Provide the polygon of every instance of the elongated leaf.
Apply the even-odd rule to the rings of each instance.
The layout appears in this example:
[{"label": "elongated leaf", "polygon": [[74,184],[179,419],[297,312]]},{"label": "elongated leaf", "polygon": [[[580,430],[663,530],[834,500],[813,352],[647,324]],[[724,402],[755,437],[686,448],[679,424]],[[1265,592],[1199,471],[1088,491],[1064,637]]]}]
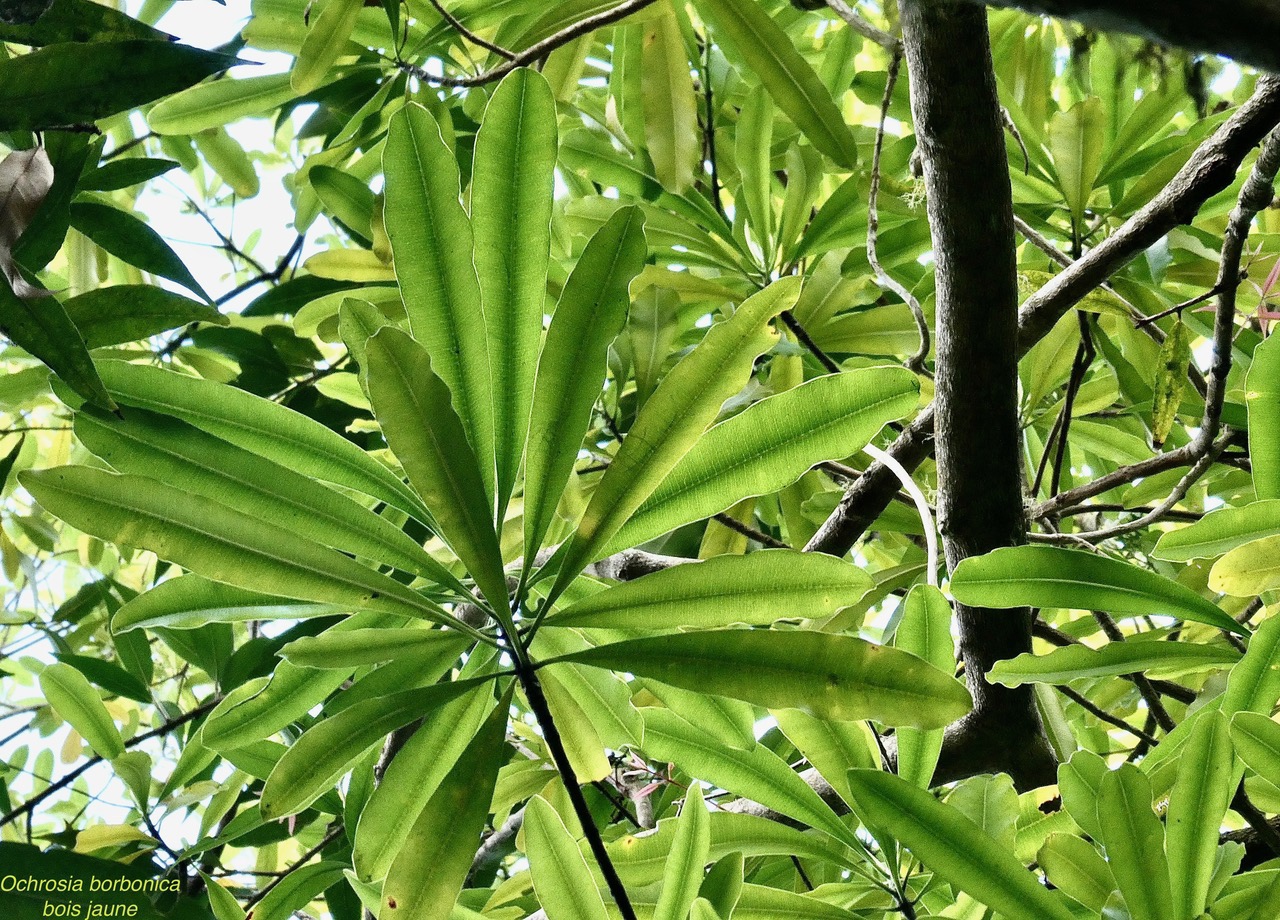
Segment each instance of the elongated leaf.
[{"label": "elongated leaf", "polygon": [[657,12],[646,24],[643,38],[641,77],[646,145],[658,179],[666,190],[677,195],[684,193],[692,183],[694,165],[700,154],[700,135],[697,122],[697,101],[684,41],[675,11],[669,0],[661,0]]},{"label": "elongated leaf", "polygon": [[291,74],[285,73],[213,81],[186,89],[159,102],[148,113],[147,120],[152,132],[163,135],[192,135],[204,130],[229,124],[243,117],[257,115],[274,109],[296,97],[296,93],[291,85]]},{"label": "elongated leaf", "polygon": [[[614,750],[622,750],[625,746],[640,747],[643,735],[643,720],[632,702],[633,689],[617,676],[599,669],[567,663],[549,666],[540,672],[542,677],[551,676],[559,688],[569,695],[604,745]],[[579,634],[562,630],[540,632],[531,653],[539,658],[571,653],[590,647]]]},{"label": "elongated leaf", "polygon": [[1045,655],[1026,653],[998,662],[986,676],[989,681],[1011,687],[1027,683],[1065,684],[1073,680],[1154,671],[1166,676],[1171,676],[1230,666],[1240,659],[1240,654],[1228,646],[1211,646],[1184,642],[1144,641],[1110,643],[1098,649],[1077,645],[1057,649]]},{"label": "elongated leaf", "polygon": [[644,689],[658,699],[668,709],[719,743],[736,750],[748,750],[756,745],[754,708],[746,702],[721,696],[701,693],[654,681],[645,681]]},{"label": "elongated leaf", "polygon": [[1227,553],[1212,566],[1209,577],[1209,586],[1213,590],[1239,597],[1254,597],[1280,586],[1280,535],[1273,535],[1240,546]]},{"label": "elongated leaf", "polygon": [[471,741],[487,713],[492,700],[487,692],[478,689],[446,703],[427,715],[422,724],[394,757],[361,813],[354,837],[353,863],[360,878],[374,880],[385,876],[423,809]]},{"label": "elongated leaf", "polygon": [[874,742],[865,723],[857,722],[823,720],[796,709],[770,711],[780,729],[805,758],[832,787],[846,804],[853,803],[847,782],[848,770],[858,767],[874,768],[879,762],[879,753],[873,753]]},{"label": "elongated leaf", "polygon": [[1179,760],[1177,778],[1170,796],[1166,820],[1166,848],[1175,920],[1194,920],[1205,911],[1215,867],[1219,829],[1238,781],[1235,775],[1228,720],[1219,712],[1211,712],[1197,722]]},{"label": "elongated leaf", "polygon": [[1249,430],[1249,452],[1252,468],[1255,492],[1258,499],[1280,499],[1280,344],[1272,336],[1256,347],[1245,383]]},{"label": "elongated leaf", "polygon": [[47,665],[40,673],[40,689],[45,699],[57,714],[69,724],[87,742],[97,755],[109,760],[121,756],[125,750],[123,740],[97,692],[80,672],[70,665],[62,663]]},{"label": "elongated leaf", "polygon": [[723,555],[699,563],[671,567],[593,594],[546,620],[547,626],[659,630],[687,627],[709,628],[734,624],[767,625],[779,619],[815,619],[828,616],[860,599],[874,584],[864,571],[838,558],[789,550],[762,550],[746,556]]},{"label": "elongated leaf", "polygon": [[1063,833],[1051,834],[1036,856],[1037,861],[1053,885],[1084,906],[1100,913],[1116,887],[1114,878],[1106,862],[1092,844],[1076,836]]},{"label": "elongated leaf", "polygon": [[385,575],[280,526],[239,513],[219,503],[154,480],[108,473],[84,467],[64,467],[20,474],[21,482],[43,507],[76,528],[104,539],[151,550],[161,557],[208,578],[256,591],[268,590],[298,599],[410,614],[462,628],[462,624],[440,606]]},{"label": "elongated leaf", "polygon": [[827,805],[784,761],[766,747],[758,745],[745,752],[728,749],[668,709],[645,709],[645,751],[658,761],[672,761],[691,774],[742,797],[747,798],[853,846],[858,846],[856,839]]},{"label": "elongated leaf", "polygon": [[116,10],[87,0],[53,0],[53,2],[37,4],[37,8],[44,10],[30,23],[20,14],[14,17],[7,8],[5,20],[0,20],[0,41],[36,46],[67,42],[83,42],[116,39],[142,39],[156,41],[170,41],[172,37]]},{"label": "elongated leaf", "polygon": [[[895,646],[918,657],[944,673],[953,672],[955,665],[955,651],[951,631],[952,610],[949,602],[937,588],[929,585],[917,585],[907,594],[903,617],[895,636]],[[898,776],[924,788],[930,787],[943,739],[941,729],[923,730],[907,726],[898,730]]]},{"label": "elongated leaf", "polygon": [[173,160],[158,158],[130,157],[109,161],[85,173],[77,184],[77,189],[91,191],[112,191],[137,185],[162,175],[181,165]]},{"label": "elongated leaf", "polygon": [[490,360],[479,282],[473,260],[472,228],[460,201],[460,180],[456,161],[431,113],[420,105],[410,103],[392,118],[383,157],[386,185],[384,216],[396,271],[411,330],[430,355],[435,372],[447,388],[481,467],[480,474],[490,498],[494,491],[494,423]]},{"label": "elongated leaf", "polygon": [[700,344],[677,364],[646,403],[594,493],[576,531],[563,554],[559,576],[550,596],[557,596],[585,565],[602,555],[604,547],[639,506],[648,498],[714,419],[725,399],[737,392],[749,378],[755,358],[772,345],[778,335],[767,327],[770,320],[795,303],[800,287],[799,280],[789,276],[744,301],[729,320],[712,326]]},{"label": "elongated leaf", "polygon": [[605,920],[608,916],[602,895],[593,878],[587,863],[566,826],[550,804],[540,796],[534,796],[526,806],[524,827],[525,841],[535,891],[548,920]]},{"label": "elongated leaf", "polygon": [[887,423],[904,417],[917,406],[919,384],[913,373],[900,368],[872,368],[821,377],[760,401],[743,412],[709,429],[677,464],[608,545],[609,552],[640,544],[679,526],[721,512],[746,497],[772,493],[788,486],[818,462],[844,457],[864,446]]},{"label": "elongated leaf", "polygon": [[741,181],[741,201],[753,237],[759,245],[767,264],[773,264],[774,221],[772,201],[773,172],[771,168],[771,152],[773,136],[773,110],[772,103],[763,87],[754,87],[749,91],[739,115],[735,137],[735,153]]},{"label": "elongated leaf", "polygon": [[330,70],[340,55],[355,25],[356,18],[363,6],[363,0],[326,0],[307,32],[291,73],[291,86],[299,94],[310,93],[323,84]]},{"label": "elongated leaf", "polygon": [[470,208],[475,238],[475,260],[491,352],[498,508],[500,517],[512,490],[525,446],[543,316],[547,299],[546,286],[557,140],[555,99],[547,80],[534,70],[520,68],[504,78],[490,100],[476,138]]},{"label": "elongated leaf", "polygon": [[628,672],[689,689],[732,697],[770,708],[796,708],[824,718],[841,720],[874,719],[893,725],[914,725],[926,728],[941,728],[968,712],[972,704],[967,690],[959,682],[904,651],[875,645],[853,637],[801,631],[714,630],[628,640],[575,653],[563,659]]},{"label": "elongated leaf", "polygon": [[53,296],[29,298],[17,297],[7,279],[0,275],[0,332],[12,342],[43,362],[77,393],[101,408],[114,409],[115,404],[107,393],[80,334],[64,307]]},{"label": "elongated leaf", "polygon": [[132,342],[190,323],[199,322],[227,325],[228,319],[212,307],[167,290],[150,285],[115,285],[96,289],[68,299],[63,306],[90,349]]},{"label": "elongated leaf", "polygon": [[1002,548],[988,554],[964,560],[953,574],[951,590],[957,601],[971,606],[1005,608],[1024,606],[1099,609],[1118,616],[1165,615],[1201,622],[1245,636],[1249,632],[1215,605],[1184,586],[1149,571],[1119,561],[1083,551],[1041,545]]},{"label": "elongated leaf", "polygon": [[873,769],[850,770],[849,784],[856,801],[855,811],[862,819],[889,832],[931,870],[962,891],[1011,920],[1069,920],[1074,916],[1059,897],[1046,889],[1014,856],[995,842],[973,821],[902,778]]},{"label": "elongated leaf", "polygon": [[467,875],[485,824],[499,768],[505,760],[505,735],[508,701],[502,700],[437,789],[417,819],[403,847],[392,864],[382,889],[382,905],[378,920],[448,920]]},{"label": "elongated leaf", "polygon": [[95,202],[78,201],[71,203],[71,225],[105,250],[125,262],[143,270],[177,282],[207,300],[208,296],[173,250],[154,229],[134,215],[113,207]]},{"label": "elongated leaf", "polygon": [[260,182],[254,162],[240,143],[222,128],[210,128],[195,135],[194,142],[206,165],[240,198],[250,198],[256,196],[260,190]]},{"label": "elongated leaf", "polygon": [[1096,97],[1089,97],[1077,103],[1068,111],[1056,113],[1049,121],[1047,132],[1060,189],[1077,225],[1082,219],[1102,163],[1106,124],[1102,100]]},{"label": "elongated leaf", "polygon": [[1161,447],[1173,428],[1188,382],[1187,372],[1191,358],[1191,336],[1180,316],[1162,344],[1155,381],[1153,385],[1152,432],[1152,442],[1155,447]]},{"label": "elongated leaf", "polygon": [[205,77],[231,67],[236,61],[234,56],[166,42],[132,39],[128,40],[59,43],[0,62],[0,130],[42,129],[91,122],[144,104],[197,83]]},{"label": "elongated leaf", "polygon": [[389,446],[401,461],[415,489],[429,507],[442,536],[458,556],[495,609],[507,610],[507,589],[501,553],[476,456],[470,449],[460,420],[452,407],[444,382],[435,374],[428,352],[406,334],[392,327],[384,327],[366,342],[370,399]]},{"label": "elongated leaf", "polygon": [[112,361],[99,364],[99,372],[110,394],[121,403],[177,417],[205,431],[298,472],[370,495],[429,522],[430,516],[421,500],[392,472],[342,436],[298,412],[246,392],[209,381],[153,367]]},{"label": "elongated leaf", "polygon": [[1159,920],[1172,916],[1172,901],[1167,862],[1164,846],[1165,831],[1152,807],[1152,790],[1148,777],[1131,764],[1123,764],[1118,770],[1106,772],[1102,777],[1097,800],[1097,818],[1101,842],[1106,850],[1108,862],[1133,920]]},{"label": "elongated leaf", "polygon": [[276,595],[246,590],[193,575],[183,575],[163,582],[126,603],[116,612],[111,622],[113,632],[122,633],[141,628],[195,629],[209,623],[285,619],[299,619],[350,613],[350,606],[341,604],[319,604],[302,602]]},{"label": "elongated leaf", "polygon": [[715,39],[729,46],[766,88],[776,103],[816,148],[844,167],[852,167],[857,161],[856,145],[839,109],[828,91],[810,65],[796,50],[790,39],[755,0],[697,0],[697,10],[710,21]]},{"label": "elongated leaf", "polygon": [[1256,773],[1274,783],[1280,779],[1280,726],[1262,712],[1238,712],[1230,718],[1230,735],[1235,751],[1248,767]]},{"label": "elongated leaf", "polygon": [[435,629],[400,628],[362,628],[340,632],[329,630],[318,636],[305,636],[285,644],[277,654],[286,660],[301,667],[316,668],[338,668],[362,666],[417,655],[459,642],[461,638],[452,632]]},{"label": "elongated leaf", "polygon": [[141,410],[131,410],[121,419],[81,412],[75,420],[76,433],[84,445],[120,472],[150,477],[210,498],[248,515],[255,515],[306,535],[317,542],[424,576],[467,596],[466,590],[448,571],[399,528],[345,496],[294,471],[213,436],[179,420]]},{"label": "elongated leaf", "polygon": [[436,708],[491,680],[487,678],[440,683],[424,688],[403,691],[353,705],[311,727],[289,747],[273,769],[263,789],[261,807],[264,818],[274,820],[298,813],[335,785],[355,760],[387,734],[428,714]]},{"label": "elongated leaf", "polygon": [[288,920],[327,890],[343,879],[344,863],[336,861],[323,861],[315,864],[303,866],[281,878],[281,883],[270,890],[254,907],[253,916],[256,920]]},{"label": "elongated leaf", "polygon": [[524,534],[526,559],[533,559],[554,517],[556,507],[571,474],[605,376],[608,347],[622,329],[627,312],[629,284],[643,266],[647,252],[643,213],[636,207],[621,208],[592,236],[570,275],[551,320],[536,372],[525,459]]},{"label": "elongated leaf", "polygon": [[1280,534],[1280,500],[1265,500],[1251,503],[1238,508],[1222,508],[1211,512],[1193,524],[1162,534],[1152,554],[1163,559],[1182,562],[1219,556],[1246,543],[1265,537]]},{"label": "elongated leaf", "polygon": [[574,780],[580,785],[600,782],[611,774],[612,768],[602,737],[578,699],[558,680],[556,674],[548,672],[540,675],[541,684],[554,722],[558,728]]},{"label": "elongated leaf", "polygon": [[681,811],[653,920],[685,920],[699,892],[710,850],[710,822],[700,785],[694,784],[690,788]]},{"label": "elongated leaf", "polygon": [[316,165],[307,172],[308,180],[327,211],[339,220],[362,239],[368,240],[372,231],[373,214],[375,206],[375,195],[364,181],[351,173],[324,165]]}]

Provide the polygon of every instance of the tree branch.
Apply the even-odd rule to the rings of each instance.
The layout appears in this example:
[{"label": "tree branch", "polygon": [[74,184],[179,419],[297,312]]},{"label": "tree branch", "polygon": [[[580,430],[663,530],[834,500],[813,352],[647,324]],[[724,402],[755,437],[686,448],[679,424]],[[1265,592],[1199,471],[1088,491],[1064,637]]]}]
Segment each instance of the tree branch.
[{"label": "tree branch", "polygon": [[[1030,13],[1070,19],[1097,30],[1127,32],[1161,43],[1226,56],[1269,71],[1280,71],[1280,43],[1274,39],[1280,32],[1280,6],[1270,0],[1236,0],[1207,7],[1203,0],[985,0],[988,6],[1019,9]],[[976,5],[982,5],[982,0],[967,0]]]}]

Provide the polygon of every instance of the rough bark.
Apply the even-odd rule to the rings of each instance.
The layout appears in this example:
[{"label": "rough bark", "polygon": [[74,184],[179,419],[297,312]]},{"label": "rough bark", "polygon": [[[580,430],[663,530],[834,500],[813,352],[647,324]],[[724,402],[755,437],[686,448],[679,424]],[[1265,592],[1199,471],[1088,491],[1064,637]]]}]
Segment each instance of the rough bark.
[{"label": "rough bark", "polygon": [[[900,10],[918,148],[922,154],[935,261],[937,330],[935,418],[939,525],[950,570],[967,558],[1025,542],[1027,524],[1023,501],[1017,373],[1018,301],[1012,195],[985,12],[974,5],[904,0]],[[1008,688],[986,682],[985,674],[996,662],[1031,650],[1031,610],[995,610],[956,604],[960,650],[975,710],[952,731],[981,749],[1020,755],[991,757],[991,767],[1010,772],[1022,787],[1052,782],[1055,760],[1044,736],[1030,687]]]},{"label": "rough bark", "polygon": [[[1200,0],[986,0],[986,6],[1020,9],[1031,13],[1070,19],[1100,31],[1118,31],[1137,35],[1163,44],[1222,55],[1271,71],[1280,71],[1280,5],[1273,0],[1239,0],[1209,5]],[[983,0],[968,0],[979,6]]]}]

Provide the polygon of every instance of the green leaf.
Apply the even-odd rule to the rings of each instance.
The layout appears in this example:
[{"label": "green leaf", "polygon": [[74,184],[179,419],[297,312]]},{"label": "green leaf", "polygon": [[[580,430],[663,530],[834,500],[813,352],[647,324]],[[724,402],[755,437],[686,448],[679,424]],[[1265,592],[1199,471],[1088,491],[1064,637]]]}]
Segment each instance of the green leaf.
[{"label": "green leaf", "polygon": [[556,105],[549,83],[536,71],[521,67],[504,78],[490,99],[476,137],[471,195],[471,211],[475,240],[475,260],[490,349],[494,414],[498,512],[500,519],[514,485],[525,447],[539,343],[547,298],[546,286],[557,145]]},{"label": "green leaf", "polygon": [[713,325],[700,344],[673,368],[639,414],[594,493],[576,531],[563,552],[558,579],[549,596],[556,597],[586,564],[604,554],[602,550],[636,509],[647,499],[700,437],[725,400],[739,391],[749,378],[755,358],[773,345],[778,335],[767,327],[770,320],[795,303],[800,287],[799,279],[789,276],[744,301],[729,320]]},{"label": "green leaf", "polygon": [[830,808],[787,763],[763,745],[757,745],[745,752],[727,748],[669,710],[649,708],[644,710],[645,724],[645,750],[654,760],[673,762],[690,774],[825,833],[851,846],[858,846],[857,840]]},{"label": "green leaf", "polygon": [[[84,191],[113,191],[131,187],[148,181],[179,167],[179,163],[174,160],[142,157],[127,157],[106,162],[86,172],[77,183],[77,189]],[[100,9],[108,9],[97,4],[91,4]]]},{"label": "green leaf", "polygon": [[1237,547],[1226,554],[1214,564],[1209,574],[1209,585],[1212,590],[1239,597],[1254,597],[1280,586],[1280,535],[1273,535]]},{"label": "green leaf", "polygon": [[713,630],[628,640],[583,651],[561,659],[632,673],[688,689],[731,697],[769,708],[797,708],[823,718],[842,720],[873,719],[892,725],[914,725],[926,728],[940,728],[968,713],[972,703],[963,685],[912,655],[851,637],[803,631]]},{"label": "green leaf", "polygon": [[407,690],[355,704],[311,727],[288,748],[268,777],[262,793],[261,810],[265,819],[274,820],[298,813],[335,785],[365,751],[389,733],[429,714],[433,710],[479,686],[490,684],[491,677],[440,683],[423,688]]},{"label": "green leaf", "polygon": [[403,465],[415,489],[430,510],[440,533],[463,563],[493,607],[502,613],[507,610],[507,587],[500,548],[477,457],[469,448],[463,425],[450,402],[449,393],[442,379],[436,375],[427,350],[395,327],[384,327],[365,343],[370,398],[387,442]]},{"label": "green leaf", "polygon": [[106,41],[116,39],[135,39],[157,41],[170,41],[172,37],[117,10],[86,0],[53,0],[33,22],[24,22],[20,16],[12,23],[9,16],[0,21],[0,41],[33,46],[40,46],[68,42]]},{"label": "green leaf", "polygon": [[[714,911],[718,917],[729,918],[740,899],[744,887],[745,857],[743,853],[738,851],[721,858],[710,868],[699,892],[699,901]],[[699,902],[695,902],[696,909]]]},{"label": "green leaf", "polygon": [[1047,133],[1059,185],[1076,227],[1080,226],[1102,163],[1106,126],[1102,100],[1092,96],[1078,102],[1068,111],[1055,113],[1049,121]]},{"label": "green leaf", "polygon": [[865,821],[892,834],[935,874],[1010,920],[1070,920],[1074,916],[1059,897],[1046,889],[1009,851],[997,845],[979,826],[955,809],[938,801],[931,794],[896,776],[871,769],[856,769],[849,772],[849,784],[856,801],[855,812]]},{"label": "green leaf", "polygon": [[157,481],[134,476],[116,475],[85,467],[64,467],[20,474],[20,481],[45,509],[80,530],[106,540],[152,550],[159,556],[205,577],[252,590],[268,590],[303,600],[403,613],[466,629],[452,614],[398,582],[346,556],[277,525],[235,511],[215,501]]},{"label": "green leaf", "polygon": [[741,413],[710,428],[701,436],[609,543],[607,553],[638,545],[677,527],[721,512],[747,497],[769,494],[790,485],[818,462],[845,457],[863,447],[887,423],[904,417],[917,406],[919,387],[915,375],[902,368],[873,368],[820,377],[756,403]]},{"label": "green leaf", "polygon": [[346,614],[351,610],[347,605],[306,603],[272,594],[250,591],[206,579],[196,575],[184,575],[162,582],[123,605],[111,619],[112,631],[118,634],[142,628],[195,629],[208,623],[239,622],[258,620],[297,619]]},{"label": "green leaf", "polygon": [[873,753],[874,741],[865,722],[823,720],[796,709],[782,709],[770,711],[780,729],[805,758],[832,787],[846,804],[853,803],[847,782],[847,774],[850,769],[860,767],[873,768],[879,763],[879,753]]},{"label": "green leaf", "polygon": [[1280,726],[1265,714],[1258,712],[1237,712],[1230,719],[1230,735],[1235,751],[1243,762],[1255,773],[1273,783],[1280,779]]},{"label": "green leaf", "polygon": [[963,561],[952,576],[951,591],[957,602],[976,607],[1012,608],[1022,606],[1097,609],[1119,616],[1167,615],[1205,623],[1246,637],[1250,633],[1212,603],[1182,585],[1144,569],[1089,552],[1041,545],[1003,548]]},{"label": "green leaf", "polygon": [[397,476],[346,438],[294,410],[235,388],[158,368],[113,361],[100,363],[99,372],[110,394],[120,403],[174,416],[207,432],[306,475],[367,494],[429,522],[431,516],[420,500]]},{"label": "green leaf", "polygon": [[498,771],[506,759],[505,731],[510,697],[503,699],[449,772],[416,820],[405,845],[393,861],[383,887],[379,920],[448,920],[468,872],[487,818]]},{"label": "green leaf", "polygon": [[1011,687],[1029,683],[1065,684],[1077,679],[1113,676],[1152,671],[1164,677],[1228,667],[1240,660],[1240,654],[1230,647],[1205,645],[1188,642],[1144,640],[1110,643],[1097,649],[1076,645],[1060,648],[1044,655],[1024,653],[1014,658],[997,662],[987,675],[988,681]]},{"label": "green leaf", "polygon": [[435,372],[447,388],[478,460],[486,495],[494,496],[494,418],[490,358],[479,283],[473,259],[472,226],[459,200],[460,182],[457,162],[432,114],[420,105],[408,104],[392,118],[383,157],[386,185],[384,215],[396,273],[412,331],[431,357]]},{"label": "green leaf", "polygon": [[123,740],[98,694],[80,672],[69,664],[55,663],[44,668],[39,675],[40,689],[46,701],[58,715],[70,725],[101,758],[111,760],[125,753]]},{"label": "green leaf", "polygon": [[526,806],[524,826],[525,843],[535,892],[548,920],[606,920],[608,916],[602,895],[596,884],[586,861],[569,831],[552,806],[540,796],[534,796]]},{"label": "green leaf", "polygon": [[560,496],[568,482],[604,379],[609,346],[624,326],[628,302],[628,285],[643,267],[647,252],[643,213],[634,206],[617,210],[589,241],[569,277],[553,315],[537,366],[525,458],[524,533],[526,559],[533,559],[552,522]]},{"label": "green leaf", "polygon": [[1152,552],[1155,557],[1177,562],[1188,562],[1196,559],[1220,556],[1242,545],[1264,537],[1280,534],[1280,499],[1253,502],[1238,508],[1226,507],[1211,512],[1191,525],[1163,533]]},{"label": "green leaf", "polygon": [[254,162],[240,143],[221,127],[204,130],[194,137],[195,146],[203,158],[206,166],[218,177],[240,198],[250,198],[256,196],[260,190],[260,182]]},{"label": "green leaf", "polygon": [[[954,672],[955,652],[951,631],[952,609],[945,596],[933,585],[916,585],[908,594],[905,601],[903,618],[896,631],[894,644],[898,648],[918,657],[944,673]],[[923,730],[906,726],[898,729],[898,775],[925,789],[930,786],[944,737],[941,729]]]},{"label": "green leaf", "polygon": [[755,708],[745,702],[720,696],[701,693],[654,681],[645,681],[643,687],[667,708],[711,738],[732,749],[745,751],[754,747],[757,742],[754,731],[755,719]]},{"label": "green leaf", "polygon": [[654,914],[654,920],[685,920],[694,901],[698,896],[710,850],[710,822],[701,787],[695,783],[691,785],[682,807],[663,880],[660,894]]},{"label": "green leaf", "polygon": [[774,255],[774,220],[772,194],[773,172],[771,168],[771,153],[773,134],[773,105],[763,87],[751,87],[739,115],[735,136],[735,154],[741,181],[740,194],[748,225],[764,256],[765,263],[772,266]]},{"label": "green leaf", "polygon": [[1217,855],[1219,829],[1237,785],[1228,721],[1220,712],[1210,712],[1196,723],[1179,759],[1177,777],[1170,796],[1166,819],[1166,848],[1175,920],[1194,920],[1206,910]]},{"label": "green leaf", "polygon": [[1116,887],[1114,878],[1106,862],[1092,844],[1077,836],[1063,833],[1051,833],[1035,859],[1054,886],[1087,908],[1100,913]]},{"label": "green leaf", "polygon": [[352,860],[360,878],[376,880],[385,877],[401,847],[408,838],[414,824],[436,790],[462,755],[488,713],[493,699],[488,692],[473,691],[440,706],[426,716],[422,724],[395,755],[362,811],[355,829]]},{"label": "green leaf", "polygon": [[129,40],[60,43],[0,62],[0,130],[35,130],[89,122],[143,105],[185,88],[236,63],[235,56],[172,43],[133,39]]},{"label": "green leaf", "polygon": [[690,66],[679,21],[671,2],[661,2],[645,24],[642,45],[641,81],[646,145],[658,180],[671,193],[681,195],[692,185],[694,166],[700,155],[701,139],[697,117],[697,103]]},{"label": "green leaf", "polygon": [[64,308],[54,297],[20,298],[13,291],[8,281],[0,276],[0,332],[12,342],[43,362],[77,393],[94,404],[106,409],[115,409],[115,404],[107,393],[80,334]]},{"label": "green leaf", "polygon": [[214,308],[165,289],[150,285],[115,285],[90,291],[68,299],[63,306],[90,349],[132,342],[191,323],[204,322],[225,326],[230,321]]},{"label": "green leaf", "polygon": [[727,45],[746,65],[746,69],[760,80],[775,102],[816,148],[844,167],[852,168],[857,160],[856,145],[839,109],[814,70],[795,48],[787,35],[755,0],[698,0],[696,6],[700,14],[709,20],[716,41]]},{"label": "green leaf", "polygon": [[157,232],[136,216],[108,205],[87,201],[75,201],[70,205],[71,225],[109,253],[140,269],[177,282],[207,300],[208,296],[176,254]]},{"label": "green leaf", "polygon": [[343,51],[355,25],[356,19],[363,6],[363,0],[325,0],[318,15],[308,30],[294,64],[291,76],[291,86],[299,94],[307,94],[323,85],[331,69]]},{"label": "green leaf", "polygon": [[1190,332],[1179,317],[1161,347],[1153,385],[1152,438],[1153,445],[1158,448],[1163,445],[1174,425],[1188,382],[1187,374],[1191,358]]},{"label": "green leaf", "polygon": [[790,550],[762,550],[746,556],[721,555],[703,562],[674,566],[598,592],[551,616],[545,623],[549,627],[641,629],[651,631],[688,627],[707,628],[734,624],[767,625],[779,619],[815,619],[828,616],[860,599],[874,584],[863,570],[839,558]]},{"label": "green leaf", "polygon": [[231,893],[214,879],[200,871],[201,877],[204,881],[210,904],[215,920],[245,920],[246,913]]},{"label": "green leaf", "polygon": [[1106,851],[1108,862],[1133,920],[1162,920],[1173,915],[1168,866],[1164,850],[1165,829],[1153,810],[1151,785],[1146,775],[1130,763],[1102,775],[1097,801],[1097,816],[1100,840]]},{"label": "green leaf", "polygon": [[398,628],[362,628],[338,633],[331,630],[316,636],[305,636],[287,643],[279,649],[278,656],[300,667],[313,668],[339,668],[363,666],[417,655],[459,642],[461,638],[452,632],[435,629]]},{"label": "green leaf", "polygon": [[1249,453],[1252,468],[1255,492],[1258,499],[1280,499],[1280,344],[1275,337],[1270,337],[1255,348],[1245,382],[1245,393],[1248,410]]},{"label": "green leaf", "polygon": [[204,130],[229,124],[243,117],[257,115],[277,108],[297,96],[291,85],[291,74],[285,73],[213,81],[191,87],[162,100],[151,109],[147,116],[147,122],[152,131],[161,135],[193,135]]},{"label": "green leaf", "polygon": [[314,864],[302,866],[280,878],[280,883],[269,890],[255,906],[252,915],[255,920],[287,920],[303,909],[325,891],[343,879],[344,863],[336,861],[325,861]]},{"label": "green leaf", "polygon": [[158,480],[210,498],[247,515],[256,516],[305,535],[319,543],[421,575],[468,597],[468,592],[449,572],[397,526],[344,495],[297,472],[173,418],[131,408],[122,418],[79,412],[74,427],[83,445],[118,471]]},{"label": "green leaf", "polygon": [[363,239],[368,240],[372,232],[372,225],[375,206],[375,195],[364,181],[351,173],[323,165],[316,165],[307,172],[308,180],[314,189],[325,209]]}]

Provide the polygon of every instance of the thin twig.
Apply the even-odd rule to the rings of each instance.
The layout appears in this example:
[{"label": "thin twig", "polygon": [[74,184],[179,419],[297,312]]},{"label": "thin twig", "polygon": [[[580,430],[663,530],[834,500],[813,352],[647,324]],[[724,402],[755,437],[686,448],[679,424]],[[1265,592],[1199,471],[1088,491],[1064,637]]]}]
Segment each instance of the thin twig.
[{"label": "thin twig", "polygon": [[406,62],[397,62],[398,69],[432,85],[455,87],[473,87],[497,81],[519,67],[535,62],[560,47],[601,27],[615,23],[652,4],[656,0],[628,0],[617,6],[579,21],[516,54],[505,63],[476,75],[465,77],[452,77],[432,74],[420,67]]},{"label": "thin twig", "polygon": [[257,892],[244,905],[246,912],[260,901],[291,874],[306,864],[317,855],[326,847],[344,833],[343,827],[339,825],[330,830],[322,840],[304,854],[286,870]]},{"label": "thin twig", "polygon": [[428,0],[431,4],[450,26],[466,39],[472,43],[490,51],[509,61],[515,60],[516,54],[494,43],[487,41],[466,27],[461,21],[445,8],[439,0]]},{"label": "thin twig", "polygon": [[780,317],[788,328],[829,373],[839,373],[841,369],[840,365],[827,355],[816,343],[790,310],[783,310]]},{"label": "thin twig", "polygon": [[737,520],[728,514],[723,512],[712,515],[715,521],[728,529],[771,548],[790,548],[788,544],[770,535]]},{"label": "thin twig", "polygon": [[876,27],[862,17],[843,0],[827,0],[827,6],[841,18],[852,30],[884,48],[892,54],[902,54],[902,43],[900,39]]},{"label": "thin twig", "polygon": [[1141,741],[1154,745],[1158,743],[1158,739],[1143,730],[1128,723],[1123,719],[1113,715],[1095,704],[1082,694],[1065,685],[1055,687],[1059,692],[1099,719],[1123,730],[1135,736]]},{"label": "thin twig", "polygon": [[880,284],[892,291],[908,305],[917,328],[920,343],[917,352],[905,362],[907,367],[918,374],[926,374],[925,361],[930,349],[930,333],[923,309],[919,302],[907,288],[887,273],[881,264],[877,252],[878,230],[878,195],[880,183],[880,165],[887,117],[903,56],[900,47],[893,52],[888,68],[885,89],[882,100],[871,168],[868,206],[866,247],[868,260]]}]

